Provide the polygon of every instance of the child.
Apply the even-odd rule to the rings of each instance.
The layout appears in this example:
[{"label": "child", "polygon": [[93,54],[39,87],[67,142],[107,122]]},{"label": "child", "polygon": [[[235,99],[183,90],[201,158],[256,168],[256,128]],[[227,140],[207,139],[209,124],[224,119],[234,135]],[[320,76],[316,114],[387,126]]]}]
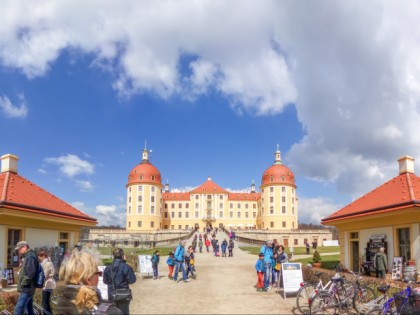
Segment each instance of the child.
[{"label": "child", "polygon": [[228,245],[229,257],[233,257],[233,253],[234,243],[232,239],[230,239]]},{"label": "child", "polygon": [[220,246],[218,242],[218,240],[216,240],[214,250],[215,256],[217,257],[219,256]]},{"label": "child", "polygon": [[226,239],[224,239],[221,246],[222,250],[222,257],[226,257],[226,253],[227,245],[228,244]]},{"label": "child", "polygon": [[153,255],[151,261],[152,261],[152,265],[154,276],[154,280],[158,279],[158,266],[160,258],[159,250],[156,250]]},{"label": "child", "polygon": [[264,253],[259,253],[259,258],[256,263],[255,267],[257,272],[257,280],[258,278],[257,287],[257,291],[264,292],[268,291],[267,290],[264,286],[264,278],[265,270]]},{"label": "child", "polygon": [[192,246],[189,246],[186,252],[185,259],[186,267],[187,271],[186,274],[188,278],[188,274],[191,273],[191,277],[194,279],[196,279],[196,275],[194,273],[194,250]]},{"label": "child", "polygon": [[209,252],[210,240],[208,239],[205,240],[205,244],[207,252],[208,254]]},{"label": "child", "polygon": [[166,262],[168,266],[169,270],[168,278],[171,280],[173,280],[173,272],[175,264],[175,261],[173,252],[170,252]]}]

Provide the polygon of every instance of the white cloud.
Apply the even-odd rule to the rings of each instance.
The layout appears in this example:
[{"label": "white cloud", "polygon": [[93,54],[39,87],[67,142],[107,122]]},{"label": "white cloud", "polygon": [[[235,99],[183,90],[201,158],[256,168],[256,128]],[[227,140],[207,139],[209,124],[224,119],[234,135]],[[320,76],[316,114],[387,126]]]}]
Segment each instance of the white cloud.
[{"label": "white cloud", "polygon": [[74,181],[79,188],[80,191],[85,192],[91,192],[93,191],[95,187],[94,186],[90,181],[82,180],[76,180]]},{"label": "white cloud", "polygon": [[95,214],[99,225],[118,225],[122,227],[125,227],[125,213],[120,213],[122,212],[117,206],[113,205],[100,205],[96,206]]},{"label": "white cloud", "polygon": [[28,109],[26,103],[26,101],[23,95],[18,95],[19,105],[16,105],[12,104],[12,103],[8,97],[3,95],[3,97],[0,96],[0,109],[6,117],[11,118],[24,118],[26,117],[28,113]]},{"label": "white cloud", "polygon": [[88,174],[86,175],[94,174],[95,170],[95,166],[89,162],[80,158],[76,155],[70,154],[66,154],[68,155],[64,155],[57,157],[53,157],[45,158],[44,161],[50,164],[58,165],[60,173],[70,178],[72,178],[78,175],[83,175]]},{"label": "white cloud", "polygon": [[321,219],[326,217],[335,212],[341,209],[345,205],[335,204],[332,200],[324,198],[299,198],[299,210],[298,217],[299,223],[309,223],[320,224]]}]

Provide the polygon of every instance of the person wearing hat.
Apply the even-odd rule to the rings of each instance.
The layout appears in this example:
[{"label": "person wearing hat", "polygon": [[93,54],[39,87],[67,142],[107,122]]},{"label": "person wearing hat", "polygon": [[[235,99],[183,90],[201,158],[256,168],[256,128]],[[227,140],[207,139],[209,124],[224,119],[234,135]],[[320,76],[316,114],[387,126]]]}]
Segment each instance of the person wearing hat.
[{"label": "person wearing hat", "polygon": [[184,261],[185,251],[186,240],[182,240],[177,247],[174,254],[175,262],[175,266],[174,281],[177,282],[178,280],[178,275],[180,268],[181,268],[183,276],[183,281],[185,282],[189,282],[189,279],[187,278],[185,265]]},{"label": "person wearing hat", "polygon": [[167,265],[168,265],[169,271],[168,278],[171,280],[173,280],[173,274],[175,263],[174,253],[173,252],[169,252],[169,255],[166,261]]},{"label": "person wearing hat", "polygon": [[14,315],[22,315],[26,311],[28,315],[34,315],[33,304],[33,297],[35,293],[36,288],[35,287],[36,275],[39,265],[38,260],[34,251],[29,248],[29,244],[25,241],[21,241],[16,244],[15,250],[19,253],[18,254],[22,259],[22,263],[21,268],[19,271],[19,275],[17,285],[17,290],[19,293],[19,297],[15,306]]},{"label": "person wearing hat", "polygon": [[259,258],[257,261],[255,266],[257,274],[257,291],[267,291],[264,284],[264,277],[266,270],[266,266],[264,260],[264,253],[260,252],[262,253],[259,253]]},{"label": "person wearing hat", "polygon": [[266,270],[264,276],[264,284],[266,289],[268,290],[269,288],[272,276],[272,272],[273,254],[273,250],[272,245],[273,247],[273,241],[271,240],[267,240],[265,246],[264,244],[261,248],[259,252],[264,254],[264,259]]}]

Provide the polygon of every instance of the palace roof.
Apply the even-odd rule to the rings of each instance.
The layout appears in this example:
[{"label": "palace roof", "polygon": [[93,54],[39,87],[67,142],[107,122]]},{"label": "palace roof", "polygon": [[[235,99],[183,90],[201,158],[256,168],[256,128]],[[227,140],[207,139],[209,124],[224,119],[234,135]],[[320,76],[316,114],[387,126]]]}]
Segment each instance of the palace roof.
[{"label": "palace roof", "polygon": [[323,219],[322,223],[328,224],[328,223],[346,219],[393,211],[420,206],[420,178],[413,173],[406,172],[397,176],[346,206],[338,211]]},{"label": "palace roof", "polygon": [[222,188],[211,180],[211,178],[207,178],[209,179],[201,185],[189,192],[192,194],[228,194],[230,193],[226,190]]},{"label": "palace roof", "polygon": [[96,219],[87,215],[50,193],[28,180],[14,172],[10,171],[0,173],[0,207],[26,212],[36,213],[64,218],[96,224]]}]

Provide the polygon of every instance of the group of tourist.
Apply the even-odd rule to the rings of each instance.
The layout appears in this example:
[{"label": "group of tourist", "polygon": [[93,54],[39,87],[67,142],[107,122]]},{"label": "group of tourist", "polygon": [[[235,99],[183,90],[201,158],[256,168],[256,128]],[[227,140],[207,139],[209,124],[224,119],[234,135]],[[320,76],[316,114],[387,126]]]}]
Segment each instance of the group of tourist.
[{"label": "group of tourist", "polygon": [[[104,303],[97,288],[99,277],[103,274],[99,269],[99,255],[92,250],[76,247],[62,262],[59,272],[59,277],[65,284],[65,289],[54,310],[54,314],[59,315],[88,314],[129,314],[129,305],[132,297],[129,285],[136,281],[135,273],[126,262],[123,250],[119,248],[114,249],[113,254],[114,258],[113,263],[105,268],[103,275],[103,281],[107,286],[109,303]],[[52,314],[50,302],[51,295],[56,285],[54,278],[55,270],[46,250],[41,250],[36,253],[26,241],[19,241],[15,248],[21,258],[21,262],[17,284],[19,295],[13,315],[20,315],[24,314],[31,315],[35,314],[33,304],[33,299],[42,271],[45,277],[42,291],[42,306],[44,315]]]},{"label": "group of tourist", "polygon": [[259,253],[259,257],[257,261],[255,266],[257,274],[257,291],[265,292],[281,283],[281,264],[288,262],[288,257],[284,250],[284,246],[272,241],[273,240],[268,240],[261,248]]}]

